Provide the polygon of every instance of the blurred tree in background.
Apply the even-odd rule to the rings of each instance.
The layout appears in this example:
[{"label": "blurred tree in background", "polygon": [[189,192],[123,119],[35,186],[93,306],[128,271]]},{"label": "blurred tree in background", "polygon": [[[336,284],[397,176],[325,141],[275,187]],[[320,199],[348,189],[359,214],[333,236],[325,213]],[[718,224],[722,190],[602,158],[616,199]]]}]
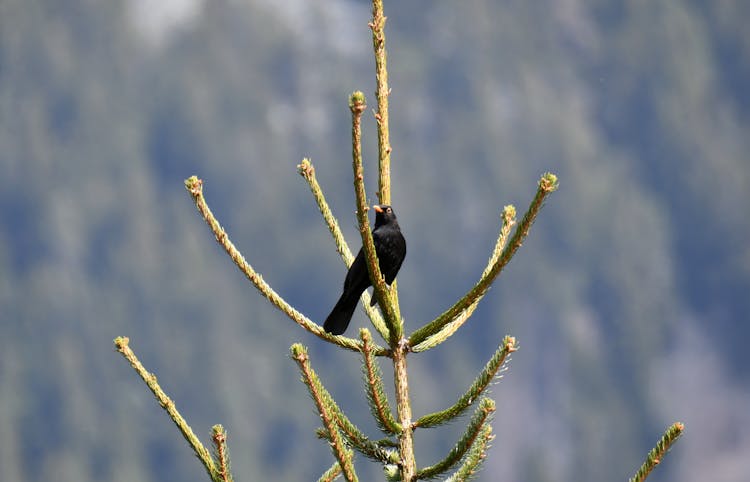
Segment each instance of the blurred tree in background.
[{"label": "blurred tree in background", "polygon": [[[185,197],[181,180],[196,171],[212,183],[212,205],[236,243],[283,296],[313,318],[322,319],[338,295],[343,269],[294,166],[308,155],[349,239],[354,239],[346,93],[373,85],[366,1],[184,1],[195,9],[178,21],[153,22],[157,9],[142,2],[45,1],[1,0],[0,11],[0,469],[7,480],[201,480],[192,459],[146,391],[119,389],[133,377],[111,353],[111,338],[123,332],[138,340],[140,357],[159,375],[199,434],[219,420],[231,429],[234,470],[248,479],[297,480],[316,471],[327,450],[306,433],[315,419],[285,351],[298,331],[251,290],[217,247],[206,249],[205,230]],[[388,7],[394,199],[411,251],[398,279],[406,324],[429,321],[472,284],[495,240],[498,205],[525,203],[528,187],[548,168],[564,182],[506,275],[513,283],[499,282],[459,337],[449,342],[438,356],[414,360],[415,412],[435,411],[430,394],[458,392],[505,332],[516,335],[524,354],[511,365],[513,391],[498,385],[496,424],[514,436],[497,440],[479,480],[549,481],[626,479],[664,425],[679,418],[700,436],[688,437],[650,481],[746,480],[750,443],[750,365],[744,356],[750,285],[750,226],[743,209],[750,204],[750,32],[744,26],[750,7],[743,1],[583,2],[433,1],[427,6],[398,1]],[[368,408],[349,387],[360,367],[312,339],[306,341],[333,394],[348,413]],[[432,460],[455,440],[462,427],[448,426],[443,440],[420,440],[417,460]],[[375,137],[365,137],[365,157],[375,158]],[[364,316],[357,314],[351,325],[364,326]],[[461,225],[443,230],[446,218]]]}]

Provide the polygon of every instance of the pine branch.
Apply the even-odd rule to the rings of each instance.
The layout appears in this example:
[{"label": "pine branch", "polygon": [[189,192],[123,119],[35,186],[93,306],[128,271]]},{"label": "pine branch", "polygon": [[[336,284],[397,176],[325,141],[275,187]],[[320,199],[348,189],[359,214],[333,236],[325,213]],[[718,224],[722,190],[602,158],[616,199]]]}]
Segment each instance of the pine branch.
[{"label": "pine branch", "polygon": [[[428,337],[422,342],[412,348],[412,352],[418,352],[425,351],[434,347],[445,341],[457,331],[468,319],[472,315],[479,303],[482,297],[478,297],[464,310],[455,318],[442,327],[438,332]],[[502,217],[502,224],[501,229],[491,256],[485,269],[482,274],[482,278],[487,277],[493,268],[498,262],[509,237],[512,227],[516,222],[516,212],[515,207],[511,205],[504,206]]]},{"label": "pine branch", "polygon": [[[322,339],[353,351],[361,351],[361,345],[359,341],[348,337],[332,335],[325,332],[323,327],[313,322],[290,305],[264,281],[261,275],[256,272],[230,240],[227,234],[216,219],[206,203],[203,193],[203,181],[195,176],[191,176],[185,182],[186,189],[190,192],[199,211],[214,234],[217,241],[224,249],[236,265],[261,294],[265,297],[275,306],[303,328]],[[378,346],[373,349],[373,353],[379,356],[387,355],[387,349]]]},{"label": "pine branch", "polygon": [[212,431],[212,440],[214,444],[214,457],[218,462],[218,468],[217,472],[218,478],[221,482],[234,482],[229,467],[229,459],[227,443],[226,444],[227,437],[226,432],[223,426],[219,424],[213,426]]},{"label": "pine branch", "polygon": [[[397,414],[399,423],[402,429],[399,435],[399,453],[402,461],[399,467],[392,466],[386,467],[386,477],[390,480],[400,480],[404,482],[411,482],[415,479],[416,469],[408,381],[406,358],[410,345],[403,337],[403,324],[398,303],[398,282],[394,279],[389,292],[386,288],[378,268],[371,236],[368,226],[366,213],[363,209],[365,204],[364,189],[360,162],[358,170],[355,164],[355,183],[357,194],[358,216],[368,267],[375,289],[375,295],[381,307],[390,335],[388,339],[393,361]],[[376,67],[376,94],[378,105],[378,112],[374,115],[377,121],[379,154],[379,185],[378,196],[381,204],[391,204],[390,165],[391,147],[389,137],[388,97],[390,93],[387,74],[387,58],[385,46],[385,18],[382,0],[372,0],[372,20],[369,24],[373,35],[373,45]]]},{"label": "pine branch", "polygon": [[[397,452],[392,449],[391,444],[385,444],[382,440],[373,442],[362,433],[356,426],[352,425],[347,417],[346,425],[342,425],[340,420],[337,419],[342,436],[346,439],[346,443],[366,457],[374,461],[386,464],[398,464],[399,457]],[[328,432],[325,428],[320,427],[316,431],[316,436],[321,439],[331,442],[331,438]]]},{"label": "pine branch", "polygon": [[490,419],[492,414],[495,410],[495,402],[488,398],[483,398],[480,402],[465,432],[462,437],[443,460],[431,466],[425,468],[418,471],[416,478],[424,480],[439,477],[459,463],[461,460],[474,445],[484,429],[489,426]]},{"label": "pine branch", "polygon": [[129,346],[129,338],[125,337],[116,337],[114,341],[116,348],[130,364],[150,389],[161,406],[168,414],[192,448],[198,458],[203,464],[213,482],[221,482],[220,474],[210,453],[203,445],[177,409],[174,402],[167,396],[158,383],[155,375],[147,371]]},{"label": "pine branch", "polygon": [[480,465],[486,457],[486,450],[494,437],[491,425],[485,425],[472,446],[462,465],[459,470],[446,480],[446,482],[463,482],[471,479],[476,475]]},{"label": "pine branch", "polygon": [[337,478],[342,472],[340,464],[337,461],[318,479],[318,482],[331,482]]},{"label": "pine branch", "polygon": [[383,447],[394,448],[398,448],[398,443],[389,438],[386,438],[375,441],[375,442],[378,446]]},{"label": "pine branch", "polygon": [[444,410],[426,415],[420,418],[414,423],[414,427],[428,428],[446,423],[461,415],[484,391],[495,378],[508,359],[508,356],[517,349],[516,341],[514,337],[506,336],[497,350],[479,375],[474,381],[465,394],[452,406]]},{"label": "pine branch", "polygon": [[[350,267],[354,259],[338,223],[326,201],[324,195],[315,175],[315,169],[310,160],[306,158],[297,166],[299,174],[307,181],[313,195],[320,211],[332,235],[338,251],[347,267]],[[374,306],[370,306],[370,296],[368,292],[364,290],[361,302],[368,316],[377,330],[385,340],[388,340],[388,332],[383,319],[379,312]]]},{"label": "pine branch", "polygon": [[[398,462],[398,454],[391,450],[387,450],[383,448],[377,443],[372,441],[357,427],[353,424],[349,418],[345,416],[338,406],[333,406],[337,417],[337,422],[342,433],[349,443],[361,453],[371,459],[385,464]],[[329,398],[331,394],[326,393]],[[335,405],[332,399],[329,400]]]},{"label": "pine branch", "polygon": [[[392,451],[384,449],[382,444],[372,441],[357,427],[351,421],[342,411],[335,401],[332,396],[322,384],[314,371],[310,368],[311,381],[315,388],[316,396],[320,397],[323,403],[327,408],[331,417],[335,422],[341,435],[345,438],[348,444],[367,457],[383,463],[394,463],[397,459]],[[318,437],[333,442],[330,432],[326,427],[318,431]]]},{"label": "pine branch", "polygon": [[394,368],[394,380],[396,396],[397,412],[398,422],[402,429],[399,434],[399,451],[402,462],[400,466],[401,472],[400,477],[403,482],[411,482],[415,480],[416,470],[416,461],[414,451],[414,445],[411,407],[410,402],[406,356],[408,352],[408,346],[404,339],[392,352],[392,356]]},{"label": "pine branch", "polygon": [[[379,175],[377,196],[380,204],[391,204],[391,157],[392,148],[390,143],[389,124],[389,98],[391,90],[388,84],[387,59],[385,33],[385,24],[387,18],[384,13],[382,0],[373,0],[372,19],[368,24],[372,32],[373,46],[376,70],[376,97],[378,109],[374,114],[377,123],[378,141],[378,169]],[[400,312],[398,302],[398,280],[394,279],[390,287],[391,299],[395,300],[394,308],[398,320],[400,320]],[[378,301],[384,301],[379,291],[375,291],[373,296],[379,296]],[[401,325],[399,335],[394,338],[401,339],[403,329]]]},{"label": "pine branch", "polygon": [[419,345],[429,337],[435,334],[458,317],[473,304],[481,299],[486,293],[492,284],[522,244],[530,228],[549,194],[556,190],[558,186],[557,177],[551,173],[546,173],[541,178],[538,184],[538,190],[527,211],[496,263],[485,273],[470,291],[450,308],[435,319],[417,330],[409,338],[410,347]]},{"label": "pine branch", "polygon": [[642,482],[648,477],[650,473],[662,460],[673,444],[682,434],[684,430],[684,424],[677,422],[670,426],[665,432],[654,448],[649,452],[645,461],[633,478],[629,479],[629,482]]},{"label": "pine branch", "polygon": [[379,189],[377,194],[381,204],[391,204],[390,171],[390,161],[391,147],[389,137],[389,113],[388,113],[390,89],[388,85],[387,60],[385,45],[385,35],[384,31],[386,20],[383,11],[383,0],[373,0],[372,19],[368,26],[372,29],[373,45],[376,67],[376,96],[379,110],[374,114],[377,122],[379,155]]},{"label": "pine branch", "polygon": [[363,366],[363,370],[365,377],[367,398],[372,413],[379,428],[385,433],[392,435],[398,435],[402,429],[394,417],[384,389],[381,371],[376,359],[371,353],[372,337],[368,330],[364,328],[360,330],[360,337],[362,341]]},{"label": "pine branch", "polygon": [[346,265],[350,266],[354,259],[354,257],[345,239],[342,231],[327,202],[315,175],[315,169],[309,158],[304,158],[301,163],[297,166],[298,172],[307,182],[318,207],[325,221],[328,228],[332,235],[338,251]]},{"label": "pine branch", "polygon": [[353,465],[353,452],[346,445],[339,430],[335,413],[331,403],[332,399],[324,394],[325,390],[309,363],[309,359],[306,348],[297,343],[291,346],[292,357],[297,363],[302,374],[302,380],[306,385],[317,407],[329,438],[332,451],[340,466],[347,481],[354,482],[358,480]]},{"label": "pine branch", "polygon": [[357,218],[369,275],[381,308],[384,314],[385,324],[388,330],[389,335],[387,339],[391,347],[395,346],[402,336],[403,330],[400,319],[397,299],[391,295],[380,270],[371,231],[367,212],[369,208],[367,204],[364,182],[361,147],[361,115],[366,108],[365,97],[362,92],[356,91],[350,97],[349,104],[352,115],[352,152],[355,194],[357,203]]}]

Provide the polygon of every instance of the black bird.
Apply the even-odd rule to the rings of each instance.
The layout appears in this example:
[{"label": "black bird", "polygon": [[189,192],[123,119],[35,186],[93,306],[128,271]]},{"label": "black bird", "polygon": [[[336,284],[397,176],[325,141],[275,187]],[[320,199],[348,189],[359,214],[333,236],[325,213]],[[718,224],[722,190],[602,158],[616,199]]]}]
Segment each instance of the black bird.
[{"label": "black bird", "polygon": [[[391,206],[385,205],[375,205],[376,217],[372,235],[381,273],[389,286],[393,282],[401,266],[406,254],[406,244],[395,215]],[[371,285],[364,253],[362,247],[350,267],[345,279],[343,293],[324,323],[324,330],[335,335],[343,334],[349,323],[362,293]],[[377,301],[373,295],[370,306],[374,306]]]}]

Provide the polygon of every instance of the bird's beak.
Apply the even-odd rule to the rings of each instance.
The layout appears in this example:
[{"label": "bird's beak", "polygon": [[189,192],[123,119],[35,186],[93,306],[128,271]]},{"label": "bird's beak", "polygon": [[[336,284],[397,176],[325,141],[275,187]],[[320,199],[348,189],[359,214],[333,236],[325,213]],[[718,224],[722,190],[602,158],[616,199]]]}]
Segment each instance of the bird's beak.
[{"label": "bird's beak", "polygon": [[378,205],[374,205],[373,208],[376,212],[381,213],[383,212],[383,209]]}]

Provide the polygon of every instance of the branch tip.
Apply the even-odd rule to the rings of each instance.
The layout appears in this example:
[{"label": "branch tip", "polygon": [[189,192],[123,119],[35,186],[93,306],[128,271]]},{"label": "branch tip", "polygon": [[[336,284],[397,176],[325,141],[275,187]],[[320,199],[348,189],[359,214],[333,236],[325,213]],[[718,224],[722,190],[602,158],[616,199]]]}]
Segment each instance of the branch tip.
[{"label": "branch tip", "polygon": [[492,412],[496,411],[496,404],[494,400],[489,398],[484,397],[486,398],[482,398],[479,405],[481,410],[486,414],[492,413]]},{"label": "branch tip", "polygon": [[648,477],[651,472],[663,459],[674,443],[682,434],[684,430],[684,423],[677,422],[668,427],[656,445],[647,455],[646,459],[635,475],[635,476],[629,479],[629,482],[642,482]]},{"label": "branch tip", "polygon": [[118,351],[121,351],[129,345],[129,337],[119,336],[114,339],[114,343]]},{"label": "branch tip", "polygon": [[502,217],[504,222],[511,223],[515,223],[516,217],[516,209],[514,205],[506,205],[504,207]]},{"label": "branch tip", "polygon": [[298,166],[297,164],[297,169],[299,174],[306,179],[308,179],[314,175],[314,168],[309,158],[304,158]]},{"label": "branch tip", "polygon": [[366,108],[366,99],[364,93],[360,91],[355,91],[350,95],[349,100],[349,106],[352,113],[357,114],[361,114]]},{"label": "branch tip", "polygon": [[193,196],[197,196],[202,194],[202,188],[203,180],[194,175],[185,180],[184,183],[186,188]]},{"label": "branch tip", "polygon": [[539,188],[548,193],[555,191],[559,187],[558,177],[554,174],[550,172],[546,172],[541,178],[539,182]]},{"label": "branch tip", "polygon": [[218,443],[226,441],[226,430],[221,424],[217,424],[212,427],[212,438]]},{"label": "branch tip", "polygon": [[291,354],[293,359],[303,363],[307,358],[307,350],[303,345],[299,343],[294,343],[290,348]]}]

